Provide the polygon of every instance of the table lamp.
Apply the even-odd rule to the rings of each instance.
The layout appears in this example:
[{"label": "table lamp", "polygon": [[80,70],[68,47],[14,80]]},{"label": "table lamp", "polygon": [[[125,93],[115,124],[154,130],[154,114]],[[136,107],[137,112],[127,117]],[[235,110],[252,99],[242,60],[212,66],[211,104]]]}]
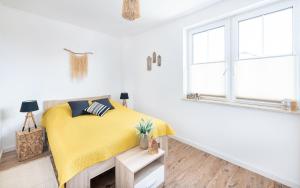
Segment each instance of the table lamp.
[{"label": "table lamp", "polygon": [[121,93],[120,98],[121,99],[123,100],[123,106],[127,107],[127,103],[126,100],[129,99],[128,93]]},{"label": "table lamp", "polygon": [[22,131],[24,131],[27,124],[29,124],[28,126],[28,130],[30,133],[30,120],[33,123],[35,128],[37,128],[37,126],[32,112],[35,111],[39,110],[39,108],[36,100],[32,100],[28,101],[23,101],[21,107],[20,112],[26,112],[26,116],[23,126]]}]

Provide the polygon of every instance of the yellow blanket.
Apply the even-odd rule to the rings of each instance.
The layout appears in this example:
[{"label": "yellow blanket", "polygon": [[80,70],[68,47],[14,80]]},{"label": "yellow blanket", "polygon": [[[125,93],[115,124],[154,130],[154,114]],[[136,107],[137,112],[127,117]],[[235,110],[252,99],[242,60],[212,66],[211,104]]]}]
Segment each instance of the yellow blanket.
[{"label": "yellow blanket", "polygon": [[117,102],[111,101],[115,109],[109,111],[102,117],[91,115],[85,115],[73,118],[71,116],[71,110],[68,104],[64,104],[58,105],[50,109],[43,115],[42,122],[43,125],[46,129],[50,146],[58,174],[59,183],[61,187],[74,176],[83,170],[97,163],[108,159],[118,154],[138,145],[138,136],[135,128],[139,121],[143,118],[147,120],[149,119],[153,121],[154,127],[152,134],[155,137],[174,134],[172,128],[162,121],[145,115],[124,107]]}]

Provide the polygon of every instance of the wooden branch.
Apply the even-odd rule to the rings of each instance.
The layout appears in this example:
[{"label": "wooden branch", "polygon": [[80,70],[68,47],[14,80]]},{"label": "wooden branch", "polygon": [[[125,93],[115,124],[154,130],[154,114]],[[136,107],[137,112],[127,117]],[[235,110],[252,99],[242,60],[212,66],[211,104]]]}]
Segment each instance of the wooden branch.
[{"label": "wooden branch", "polygon": [[74,52],[68,49],[64,48],[64,50],[74,54],[91,54],[92,56],[93,52],[86,52],[80,53]]}]

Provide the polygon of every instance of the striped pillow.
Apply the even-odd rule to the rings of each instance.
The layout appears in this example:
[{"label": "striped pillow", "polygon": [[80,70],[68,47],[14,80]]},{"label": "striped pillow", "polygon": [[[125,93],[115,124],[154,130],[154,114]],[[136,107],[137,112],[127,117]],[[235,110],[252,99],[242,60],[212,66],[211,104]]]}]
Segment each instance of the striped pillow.
[{"label": "striped pillow", "polygon": [[93,102],[89,107],[85,109],[85,111],[91,114],[93,114],[99,116],[103,116],[110,108],[104,105],[97,102]]}]

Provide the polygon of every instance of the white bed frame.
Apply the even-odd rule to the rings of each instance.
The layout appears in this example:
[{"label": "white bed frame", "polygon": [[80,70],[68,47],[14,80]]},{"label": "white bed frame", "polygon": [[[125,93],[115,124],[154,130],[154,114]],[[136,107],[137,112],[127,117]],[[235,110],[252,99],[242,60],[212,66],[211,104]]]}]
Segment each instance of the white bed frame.
[{"label": "white bed frame", "polygon": [[[90,180],[95,177],[101,174],[114,167],[115,167],[115,157],[113,157],[105,161],[100,162],[84,170],[79,173],[66,183],[65,187],[68,188],[90,188]],[[92,97],[76,99],[53,100],[45,101],[44,104],[44,111],[45,111],[54,106],[60,104],[65,103],[69,101],[82,100],[94,100],[104,98],[110,98],[110,95],[104,95],[106,96]],[[160,148],[164,150],[167,155],[168,151],[168,137],[166,136],[161,136],[163,137],[159,137],[157,141],[160,143]],[[50,145],[49,148],[50,150]]]}]

